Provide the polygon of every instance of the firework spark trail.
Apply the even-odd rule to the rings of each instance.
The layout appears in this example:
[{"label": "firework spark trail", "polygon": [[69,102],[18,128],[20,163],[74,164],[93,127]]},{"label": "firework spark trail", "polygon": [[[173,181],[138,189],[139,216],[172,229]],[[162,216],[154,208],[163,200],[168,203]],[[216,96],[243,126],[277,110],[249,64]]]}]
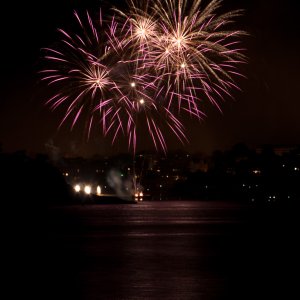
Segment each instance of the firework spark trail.
[{"label": "firework spark trail", "polygon": [[[73,12],[81,30],[81,34],[75,34],[66,32],[65,30],[58,29],[62,36],[60,50],[45,48],[46,53],[45,58],[56,66],[55,68],[47,69],[42,71],[43,80],[47,81],[49,85],[57,84],[60,91],[46,102],[54,110],[63,105],[66,105],[66,112],[59,126],[60,127],[68,118],[73,118],[71,128],[73,128],[84,111],[87,115],[87,134],[89,138],[96,116],[101,124],[105,136],[112,132],[112,142],[114,142],[119,134],[124,132],[124,122],[129,123],[127,133],[135,139],[135,134],[128,132],[135,129],[136,124],[132,120],[132,115],[134,112],[134,106],[128,94],[128,78],[126,83],[127,87],[119,87],[117,82],[119,78],[118,70],[121,64],[115,58],[116,54],[115,50],[119,47],[112,48],[112,40],[107,40],[107,36],[113,32],[112,28],[116,25],[114,21],[104,27],[97,30],[88,12],[86,13],[87,27],[84,20],[80,18],[77,12]],[[129,146],[136,147],[136,142],[129,141]],[[102,24],[102,16],[100,16],[100,24]]]},{"label": "firework spark trail", "polygon": [[205,98],[221,111],[220,102],[225,97],[232,97],[232,90],[239,89],[233,78],[244,76],[238,72],[238,66],[246,61],[239,40],[246,32],[228,29],[227,25],[233,24],[235,18],[241,15],[241,9],[218,15],[217,11],[221,6],[223,0],[213,0],[203,8],[201,0],[154,0],[148,1],[128,0],[129,7],[128,11],[114,10],[115,14],[108,20],[103,20],[101,8],[99,18],[95,22],[87,11],[83,20],[76,11],[74,13],[80,32],[75,34],[59,29],[62,38],[60,48],[45,48],[45,58],[51,66],[41,72],[43,81],[58,88],[58,92],[45,103],[54,110],[61,106],[66,106],[66,112],[61,122],[60,127],[68,118],[73,118],[71,129],[82,115],[87,115],[87,129],[89,137],[94,124],[100,123],[104,136],[111,133],[113,144],[120,135],[125,135],[128,139],[128,147],[136,151],[137,137],[141,126],[147,129],[155,148],[167,152],[167,143],[163,133],[167,129],[175,135],[177,139],[183,143],[187,141],[181,115],[187,114],[200,120],[204,118],[203,105]]}]

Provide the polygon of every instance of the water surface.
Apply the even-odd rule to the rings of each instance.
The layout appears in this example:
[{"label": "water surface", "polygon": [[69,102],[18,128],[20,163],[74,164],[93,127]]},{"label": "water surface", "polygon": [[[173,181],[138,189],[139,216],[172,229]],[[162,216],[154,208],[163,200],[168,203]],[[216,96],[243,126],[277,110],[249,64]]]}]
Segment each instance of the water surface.
[{"label": "water surface", "polygon": [[291,228],[283,222],[284,217],[270,209],[257,209],[248,204],[239,204],[232,202],[209,202],[187,201],[161,202],[146,202],[135,205],[88,205],[51,208],[48,213],[46,246],[47,250],[46,265],[47,273],[51,278],[47,285],[49,298],[59,299],[130,299],[270,299],[276,295],[286,298],[292,287],[293,250],[294,242],[289,232]]}]

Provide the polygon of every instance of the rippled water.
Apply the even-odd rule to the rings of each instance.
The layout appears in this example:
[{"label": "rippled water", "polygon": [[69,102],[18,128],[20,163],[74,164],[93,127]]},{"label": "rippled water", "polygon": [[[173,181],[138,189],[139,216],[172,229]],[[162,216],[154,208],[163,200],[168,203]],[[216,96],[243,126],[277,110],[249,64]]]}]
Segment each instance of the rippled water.
[{"label": "rippled water", "polygon": [[248,205],[219,202],[183,202],[146,202],[135,205],[91,205],[54,208],[49,211],[47,247],[47,274],[52,277],[48,285],[49,298],[56,299],[200,299],[270,299],[280,293],[284,295],[288,292],[288,286],[285,280],[289,274],[289,267],[294,261],[289,257],[285,247],[290,247],[290,240],[283,231],[285,227],[281,225],[276,215],[257,211]]}]

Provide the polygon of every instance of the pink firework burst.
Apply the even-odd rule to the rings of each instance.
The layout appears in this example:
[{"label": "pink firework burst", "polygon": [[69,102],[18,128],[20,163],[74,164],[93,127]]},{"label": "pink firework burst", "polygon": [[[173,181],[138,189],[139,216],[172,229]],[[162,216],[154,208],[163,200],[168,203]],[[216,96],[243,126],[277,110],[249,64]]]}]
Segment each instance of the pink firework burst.
[{"label": "pink firework burst", "polygon": [[79,28],[79,33],[74,33],[59,29],[62,38],[57,46],[52,48],[45,48],[45,59],[51,67],[41,70],[42,80],[47,82],[49,86],[55,86],[57,93],[46,102],[53,111],[63,106],[66,112],[59,126],[68,120],[72,118],[72,129],[82,115],[86,118],[88,137],[94,124],[100,123],[105,136],[111,134],[113,144],[119,136],[126,136],[128,140],[128,147],[135,151],[136,147],[139,128],[143,125],[147,130],[156,148],[166,151],[167,147],[164,135],[165,127],[169,129],[183,143],[186,139],[182,123],[170,110],[163,105],[162,87],[157,84],[159,81],[156,74],[151,73],[151,69],[143,67],[132,55],[132,48],[127,47],[130,41],[126,41],[127,33],[123,34],[127,24],[119,24],[114,17],[109,21],[104,22],[101,16],[95,23],[87,11],[84,19],[74,12]]},{"label": "pink firework burst", "polygon": [[228,25],[232,23],[236,17],[240,16],[243,11],[237,10],[218,15],[217,12],[223,0],[212,0],[206,7],[202,7],[202,1],[192,0],[139,1],[131,0],[128,15],[120,13],[121,17],[127,16],[126,23],[131,24],[132,29],[127,31],[128,36],[125,40],[132,40],[132,47],[136,50],[132,59],[143,63],[143,67],[150,69],[162,86],[166,95],[166,107],[171,110],[175,106],[178,112],[185,111],[199,119],[203,117],[202,108],[203,100],[207,99],[220,110],[219,100],[224,98],[224,94],[231,97],[231,89],[239,89],[235,82],[236,76],[244,76],[238,72],[238,65],[245,62],[244,50],[240,46],[240,37],[247,34],[243,31],[229,29]]},{"label": "pink firework burst", "polygon": [[59,126],[69,119],[72,119],[71,129],[84,114],[86,120],[88,136],[95,124],[100,124],[105,136],[111,135],[113,144],[122,135],[128,139],[128,147],[136,151],[137,137],[146,130],[156,149],[167,152],[166,132],[172,132],[183,144],[187,141],[182,120],[184,112],[200,120],[204,117],[203,106],[206,99],[220,110],[220,101],[227,97],[232,97],[232,90],[239,88],[235,82],[236,77],[243,76],[237,69],[246,60],[240,45],[240,39],[246,32],[232,29],[235,18],[241,15],[241,10],[218,14],[223,0],[213,0],[204,7],[201,0],[152,0],[147,1],[129,0],[128,13],[114,8],[114,14],[109,20],[103,20],[101,10],[98,19],[93,20],[87,11],[83,19],[74,11],[78,29],[76,33],[59,29],[61,40],[55,47],[45,49],[45,59],[50,66],[41,71],[42,79],[58,91],[46,102],[54,110],[64,106],[65,114]]}]

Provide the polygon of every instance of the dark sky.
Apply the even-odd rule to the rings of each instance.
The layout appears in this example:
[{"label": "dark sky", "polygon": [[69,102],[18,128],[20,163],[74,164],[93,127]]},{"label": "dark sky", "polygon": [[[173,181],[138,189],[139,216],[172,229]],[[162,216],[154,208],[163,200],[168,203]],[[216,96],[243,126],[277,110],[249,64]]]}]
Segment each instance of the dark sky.
[{"label": "dark sky", "polygon": [[[300,144],[300,123],[299,119],[300,103],[299,89],[300,85],[299,66],[300,41],[299,26],[299,4],[293,0],[224,0],[224,8],[241,8],[246,10],[245,15],[239,19],[237,27],[248,31],[251,36],[244,39],[244,45],[247,49],[249,62],[243,71],[248,78],[238,81],[243,91],[235,94],[235,100],[228,99],[222,104],[223,114],[213,107],[208,106],[206,111],[207,117],[203,122],[189,121],[186,126],[190,143],[180,148],[193,152],[197,151],[210,152],[217,149],[226,149],[239,142],[244,142],[253,147],[265,144]],[[1,5],[1,59],[0,122],[0,140],[4,151],[26,150],[30,152],[45,152],[52,144],[68,155],[87,155],[123,151],[127,149],[122,141],[111,147],[111,140],[94,134],[88,143],[80,130],[69,131],[69,123],[59,131],[56,129],[63,112],[53,113],[44,106],[45,98],[44,86],[39,83],[37,72],[40,67],[41,48],[49,46],[59,38],[57,27],[66,28],[70,22],[74,24],[73,9],[85,8],[98,10],[103,1],[89,0],[71,0],[29,1],[10,1]],[[169,143],[170,151],[178,147],[175,139]]]}]

